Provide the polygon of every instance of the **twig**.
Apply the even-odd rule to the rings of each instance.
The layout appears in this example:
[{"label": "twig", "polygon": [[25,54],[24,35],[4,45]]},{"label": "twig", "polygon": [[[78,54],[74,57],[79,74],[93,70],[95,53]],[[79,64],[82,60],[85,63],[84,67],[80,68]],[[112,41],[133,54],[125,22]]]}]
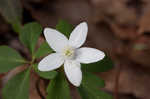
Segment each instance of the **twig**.
[{"label": "twig", "polygon": [[119,64],[118,67],[115,80],[114,91],[114,99],[119,99],[118,93],[119,89],[119,80],[120,76],[121,66],[120,65],[122,64]]},{"label": "twig", "polygon": [[36,82],[36,88],[37,92],[41,98],[41,99],[45,99],[45,98],[41,91],[40,90],[40,86],[39,88],[40,82],[40,77]]}]

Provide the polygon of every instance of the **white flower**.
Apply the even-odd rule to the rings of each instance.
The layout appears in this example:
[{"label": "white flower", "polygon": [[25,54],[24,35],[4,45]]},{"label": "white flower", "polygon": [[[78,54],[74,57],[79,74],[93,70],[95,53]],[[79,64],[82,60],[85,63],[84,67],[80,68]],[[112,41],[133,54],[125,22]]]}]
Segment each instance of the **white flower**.
[{"label": "white flower", "polygon": [[102,51],[92,48],[85,47],[80,48],[78,48],[82,46],[86,39],[88,30],[88,27],[86,22],[82,22],[84,23],[79,24],[72,32],[69,39],[61,33],[54,29],[49,28],[45,28],[44,33],[46,40],[53,50],[57,52],[49,55],[39,62],[38,69],[41,71],[51,71],[58,68],[64,64],[64,70],[67,77],[70,82],[75,86],[80,86],[82,79],[81,64],[79,63],[83,63],[86,64],[96,62],[103,59],[105,55]]}]

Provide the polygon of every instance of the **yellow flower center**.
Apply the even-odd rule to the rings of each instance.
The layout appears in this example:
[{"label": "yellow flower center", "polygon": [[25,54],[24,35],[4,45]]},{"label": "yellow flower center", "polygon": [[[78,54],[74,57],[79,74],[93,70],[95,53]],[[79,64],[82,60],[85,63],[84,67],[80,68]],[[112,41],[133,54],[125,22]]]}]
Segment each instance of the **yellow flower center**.
[{"label": "yellow flower center", "polygon": [[69,59],[73,59],[75,55],[75,51],[72,47],[68,46],[66,47],[65,47],[63,51],[63,55],[64,57]]},{"label": "yellow flower center", "polygon": [[65,56],[68,56],[69,57],[73,55],[74,51],[73,50],[69,50],[69,49],[65,51]]}]

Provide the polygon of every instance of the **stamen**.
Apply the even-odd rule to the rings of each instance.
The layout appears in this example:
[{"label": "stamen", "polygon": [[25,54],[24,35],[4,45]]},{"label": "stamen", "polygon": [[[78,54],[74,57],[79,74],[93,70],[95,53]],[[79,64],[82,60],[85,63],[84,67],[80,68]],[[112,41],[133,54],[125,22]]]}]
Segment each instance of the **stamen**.
[{"label": "stamen", "polygon": [[73,48],[68,46],[64,48],[66,49],[63,50],[63,56],[66,58],[70,59],[74,58],[74,54],[75,52]]}]

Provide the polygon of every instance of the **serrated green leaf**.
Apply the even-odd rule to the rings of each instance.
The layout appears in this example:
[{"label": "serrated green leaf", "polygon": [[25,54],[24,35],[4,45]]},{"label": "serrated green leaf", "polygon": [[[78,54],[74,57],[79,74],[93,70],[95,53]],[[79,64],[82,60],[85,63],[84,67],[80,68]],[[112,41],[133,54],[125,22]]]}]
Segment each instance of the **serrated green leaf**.
[{"label": "serrated green leaf", "polygon": [[33,66],[36,73],[41,77],[45,79],[52,79],[56,77],[57,76],[57,72],[55,71],[49,71],[45,72],[39,71],[38,66],[39,65],[35,64]]},{"label": "serrated green leaf", "polygon": [[62,33],[67,37],[69,38],[70,34],[71,33],[73,29],[73,25],[70,24],[66,21],[62,20],[61,19],[57,25],[56,24],[56,29]]},{"label": "serrated green leaf", "polygon": [[33,55],[35,47],[36,44],[39,37],[42,32],[42,28],[41,25],[35,22],[30,23],[26,24],[25,24],[22,30],[21,29],[20,39],[23,44],[29,49],[32,55]]},{"label": "serrated green leaf", "polygon": [[3,99],[29,99],[29,85],[30,73],[30,69],[28,69],[16,75],[8,81],[6,85],[4,87],[2,91],[2,95]]},{"label": "serrated green leaf", "polygon": [[107,56],[104,56],[106,57],[102,60],[98,62],[90,64],[82,64],[82,69],[83,71],[96,72],[104,72],[108,71],[112,69],[114,65],[111,59]]},{"label": "serrated green leaf", "polygon": [[22,8],[20,0],[0,0],[0,12],[5,19],[8,23],[12,24],[13,27],[16,32],[19,31],[19,30],[21,26],[22,16]]},{"label": "serrated green leaf", "polygon": [[25,62],[25,61],[20,55],[17,51],[7,46],[0,46],[0,73],[8,72],[10,70],[15,68],[15,67],[23,65]]},{"label": "serrated green leaf", "polygon": [[36,52],[34,56],[35,58],[39,58],[49,54],[53,52],[53,51],[50,47],[47,42],[43,42]]},{"label": "serrated green leaf", "polygon": [[49,84],[47,90],[48,94],[46,98],[47,99],[71,99],[69,88],[68,84],[63,73],[60,72],[56,77],[56,78],[49,82],[51,83]]}]

